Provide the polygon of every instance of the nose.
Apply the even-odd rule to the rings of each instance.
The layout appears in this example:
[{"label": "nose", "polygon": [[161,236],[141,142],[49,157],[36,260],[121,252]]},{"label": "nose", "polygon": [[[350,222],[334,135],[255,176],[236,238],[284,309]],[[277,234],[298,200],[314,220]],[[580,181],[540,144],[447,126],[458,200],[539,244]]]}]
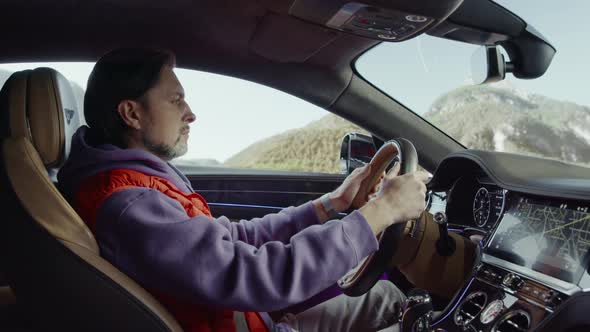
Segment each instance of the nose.
[{"label": "nose", "polygon": [[187,103],[186,108],[186,110],[187,112],[184,118],[184,121],[188,123],[191,123],[195,121],[196,120],[196,116],[192,111],[189,105]]}]

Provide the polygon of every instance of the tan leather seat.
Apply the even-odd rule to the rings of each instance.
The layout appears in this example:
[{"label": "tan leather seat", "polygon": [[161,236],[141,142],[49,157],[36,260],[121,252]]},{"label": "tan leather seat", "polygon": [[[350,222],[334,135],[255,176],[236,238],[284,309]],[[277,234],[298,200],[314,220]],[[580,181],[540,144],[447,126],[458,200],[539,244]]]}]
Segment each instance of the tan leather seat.
[{"label": "tan leather seat", "polygon": [[27,310],[27,316],[42,330],[111,331],[182,331],[177,322],[150,294],[99,256],[98,246],[90,231],[55,187],[50,177],[64,161],[69,150],[69,139],[79,124],[79,113],[70,84],[60,73],[48,68],[40,68],[15,73],[9,78],[0,92],[0,136],[2,140],[2,159],[0,171],[0,204],[3,214],[0,232],[0,244],[2,252],[8,253],[6,271],[6,276],[19,301]]}]

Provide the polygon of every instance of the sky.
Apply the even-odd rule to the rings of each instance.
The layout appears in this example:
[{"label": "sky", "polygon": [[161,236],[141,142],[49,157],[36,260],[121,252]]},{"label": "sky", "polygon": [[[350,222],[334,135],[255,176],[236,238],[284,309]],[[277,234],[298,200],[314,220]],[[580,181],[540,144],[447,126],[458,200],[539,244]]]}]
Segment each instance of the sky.
[{"label": "sky", "polygon": [[[185,89],[188,101],[196,115],[197,120],[191,127],[189,150],[185,158],[212,158],[222,162],[254,142],[290,129],[301,127],[328,114],[325,110],[282,92],[254,83],[214,74],[179,69],[175,71]],[[476,47],[472,45],[444,40],[424,35],[402,43],[383,43],[360,58],[357,68],[362,75],[393,97],[419,114],[426,112],[435,98],[467,82],[470,76],[471,55]],[[544,35],[558,50],[548,71],[543,77],[535,80],[517,80],[509,74],[507,81],[518,89],[584,105],[590,106],[590,48],[586,34],[590,31],[590,21],[585,16],[590,10],[590,0],[570,0],[566,2],[543,0],[499,0],[498,2],[522,17]],[[43,66],[49,66],[58,70],[66,77],[84,88],[93,63],[29,63],[25,64],[0,64],[0,68],[12,71]]]}]

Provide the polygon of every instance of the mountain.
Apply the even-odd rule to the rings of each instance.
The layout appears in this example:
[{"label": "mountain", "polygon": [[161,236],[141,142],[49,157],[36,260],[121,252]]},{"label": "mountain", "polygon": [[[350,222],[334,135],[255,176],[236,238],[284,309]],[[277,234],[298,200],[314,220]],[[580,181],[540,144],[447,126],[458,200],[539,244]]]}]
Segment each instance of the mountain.
[{"label": "mountain", "polygon": [[181,158],[175,159],[171,162],[176,166],[184,167],[203,166],[223,166],[220,162],[214,159],[209,158],[191,159],[185,159]]},{"label": "mountain", "polygon": [[340,173],[339,158],[341,141],[345,134],[351,132],[367,133],[365,130],[333,114],[329,114],[301,128],[295,129],[267,138],[255,143],[228,159],[223,165],[233,167],[313,172]]},{"label": "mountain", "polygon": [[540,156],[581,164],[590,164],[590,107],[578,105],[570,102],[557,100],[539,95],[526,93],[505,85],[468,86],[459,88],[437,99],[433,104],[430,111],[423,115],[426,119],[469,148],[501,151]]},{"label": "mountain", "polygon": [[[590,107],[575,104],[521,91],[504,82],[500,84],[460,87],[438,98],[423,117],[469,148],[502,151],[552,158],[590,166]],[[340,141],[347,132],[367,132],[349,122],[334,115],[330,114],[304,127],[291,130],[262,140],[246,148],[226,161],[225,166],[252,168],[339,173],[339,162],[338,164]]]}]

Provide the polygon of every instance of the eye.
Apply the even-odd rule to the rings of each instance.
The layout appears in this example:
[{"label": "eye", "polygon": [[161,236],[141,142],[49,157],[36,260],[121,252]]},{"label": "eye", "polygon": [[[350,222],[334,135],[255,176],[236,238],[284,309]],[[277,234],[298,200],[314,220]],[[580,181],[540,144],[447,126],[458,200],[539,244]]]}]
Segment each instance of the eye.
[{"label": "eye", "polygon": [[173,100],[173,103],[179,105],[181,105],[183,101],[183,100],[182,96],[178,95],[177,94]]}]

